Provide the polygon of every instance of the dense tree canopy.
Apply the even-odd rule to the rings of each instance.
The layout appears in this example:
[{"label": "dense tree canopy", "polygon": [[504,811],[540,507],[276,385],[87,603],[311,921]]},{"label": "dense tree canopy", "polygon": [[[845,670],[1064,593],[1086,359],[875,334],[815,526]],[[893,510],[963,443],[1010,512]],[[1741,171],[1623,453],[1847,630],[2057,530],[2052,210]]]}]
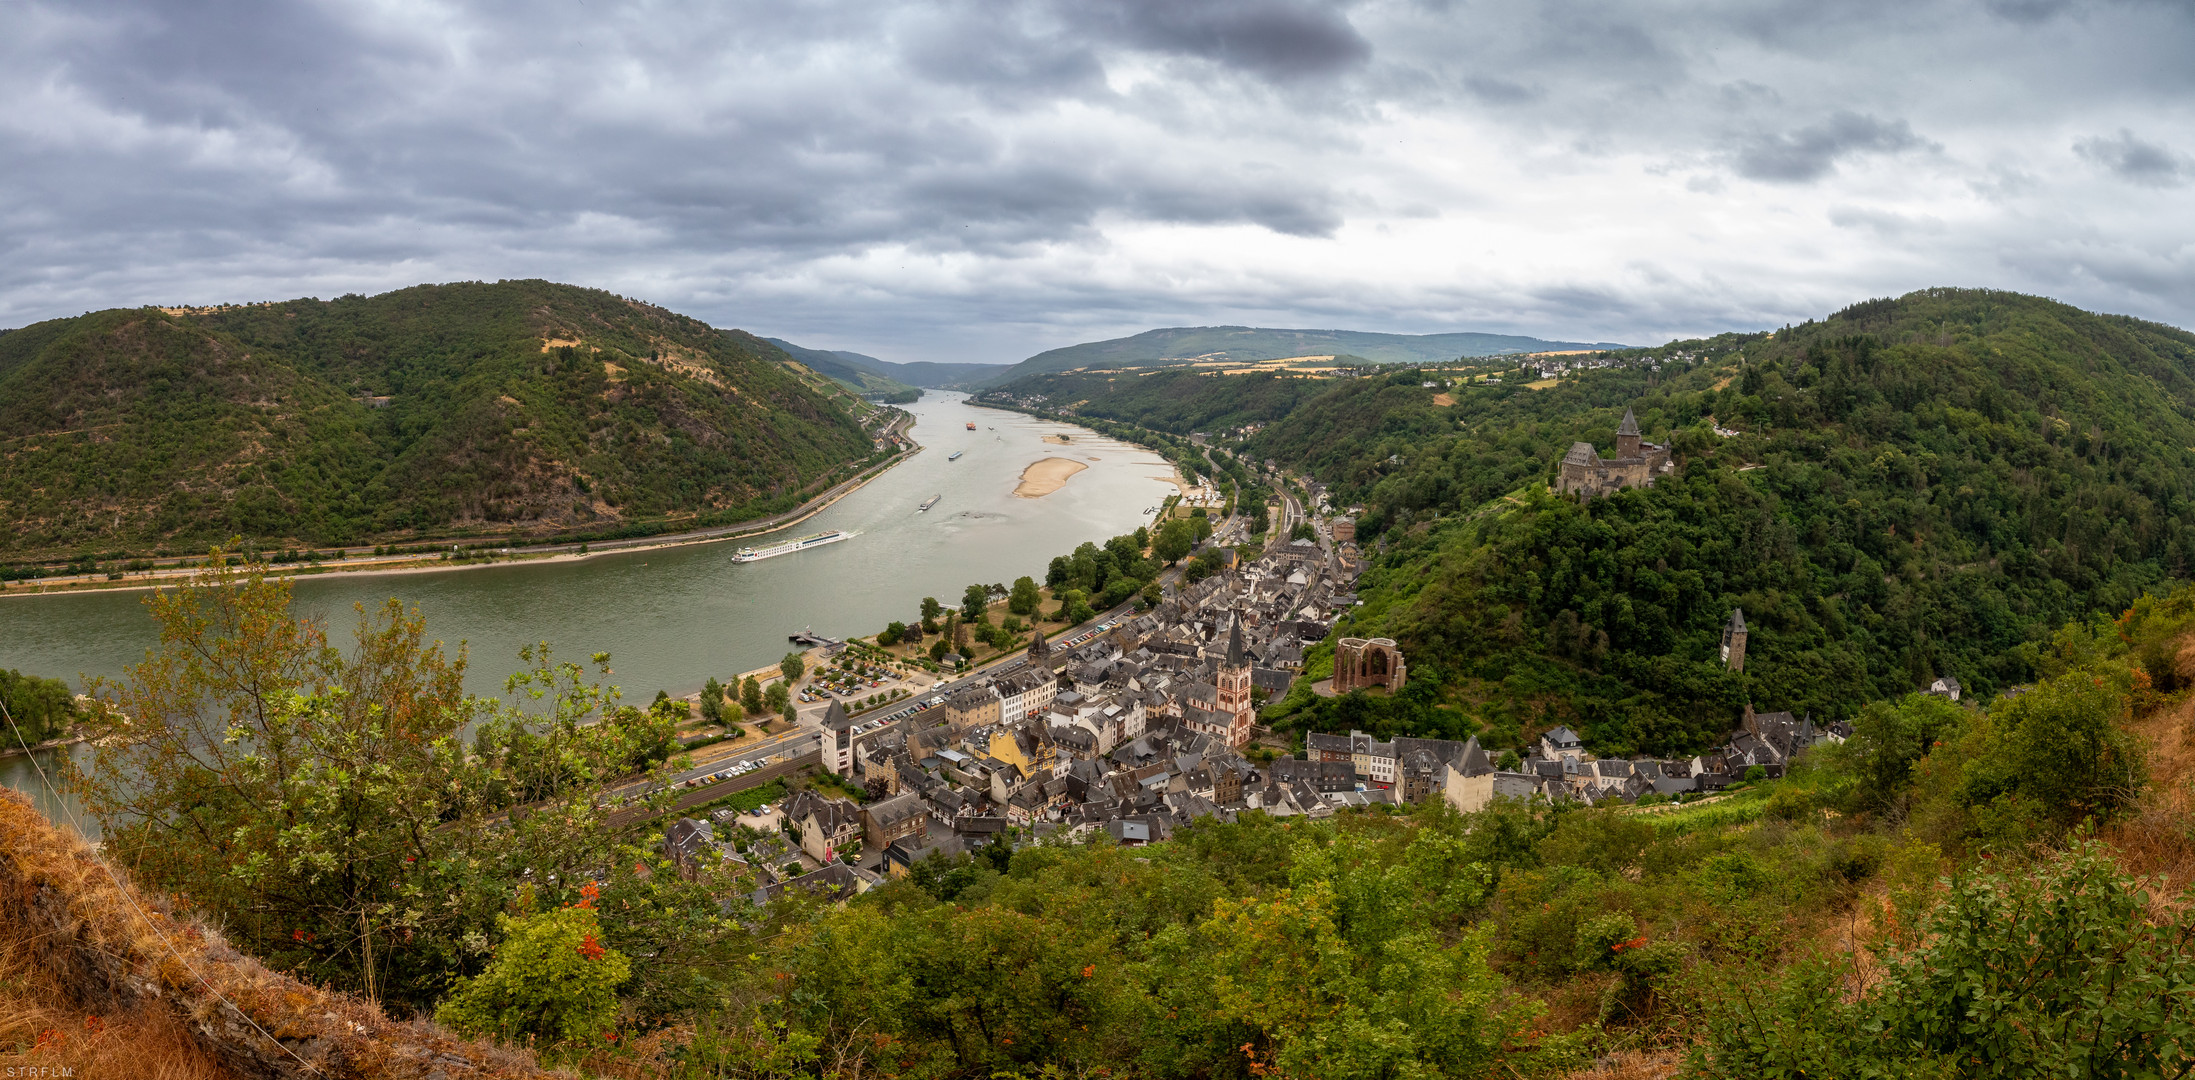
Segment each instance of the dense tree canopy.
[{"label": "dense tree canopy", "polygon": [[458,530],[611,532],[643,519],[750,516],[789,504],[836,471],[873,454],[849,392],[785,368],[786,356],[769,343],[606,293],[536,281],[423,286],[377,296],[295,301],[202,311],[116,310],[38,324],[0,336],[0,425],[15,435],[0,481],[0,556],[168,547],[179,551],[239,534],[261,545],[354,543]]}]

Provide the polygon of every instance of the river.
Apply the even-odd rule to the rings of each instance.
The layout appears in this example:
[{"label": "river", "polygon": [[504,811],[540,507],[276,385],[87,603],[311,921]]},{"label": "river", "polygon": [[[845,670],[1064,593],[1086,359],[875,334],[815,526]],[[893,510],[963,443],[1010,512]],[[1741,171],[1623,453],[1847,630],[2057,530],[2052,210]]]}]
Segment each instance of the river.
[{"label": "river", "polygon": [[[850,540],[754,563],[732,562],[741,540],[605,555],[578,562],[500,565],[456,571],[382,575],[338,574],[296,579],[297,607],[328,620],[333,641],[349,642],[353,605],[396,597],[421,608],[434,637],[469,648],[468,690],[498,695],[522,644],[548,640],[561,658],[581,660],[597,650],[610,652],[614,683],[632,700],[646,701],[660,688],[677,696],[773,661],[790,648],[786,635],[807,629],[833,637],[873,633],[892,620],[915,621],[925,595],[953,607],[969,583],[1010,583],[1021,574],[1042,578],[1050,557],[1135,529],[1174,490],[1163,458],[1080,428],[967,405],[963,394],[932,391],[906,409],[916,417],[911,435],[926,448],[799,526],[771,535],[774,540],[840,528],[857,534]],[[81,683],[84,676],[118,677],[157,643],[156,629],[135,591],[0,598],[0,667]],[[1051,495],[1032,499],[1012,495],[1026,465],[1048,457],[1067,457],[1089,466]],[[42,796],[29,759],[0,759],[0,783]],[[943,497],[926,513],[916,508],[933,494]],[[44,801],[49,816],[66,808]]]}]

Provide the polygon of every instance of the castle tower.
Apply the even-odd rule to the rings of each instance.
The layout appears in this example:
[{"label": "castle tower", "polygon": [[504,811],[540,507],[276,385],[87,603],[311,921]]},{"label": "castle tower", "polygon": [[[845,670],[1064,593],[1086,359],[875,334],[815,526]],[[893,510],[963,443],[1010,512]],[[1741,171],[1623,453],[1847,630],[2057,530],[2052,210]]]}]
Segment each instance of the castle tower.
[{"label": "castle tower", "polygon": [[1640,457],[1642,438],[1633,409],[1628,406],[1616,433],[1616,450],[1618,459],[1635,458]]},{"label": "castle tower", "polygon": [[1731,619],[1723,632],[1721,656],[1727,668],[1735,672],[1743,672],[1746,644],[1748,633],[1741,609],[1734,609]]},{"label": "castle tower", "polygon": [[1027,655],[1031,663],[1040,664],[1047,663],[1049,656],[1049,645],[1041,629],[1034,629],[1032,639],[1027,651]]},{"label": "castle tower", "polygon": [[1242,621],[1239,615],[1234,620],[1230,632],[1226,654],[1216,673],[1216,711],[1232,715],[1227,740],[1231,746],[1239,747],[1248,743],[1255,716],[1251,701],[1251,664],[1242,635]]}]

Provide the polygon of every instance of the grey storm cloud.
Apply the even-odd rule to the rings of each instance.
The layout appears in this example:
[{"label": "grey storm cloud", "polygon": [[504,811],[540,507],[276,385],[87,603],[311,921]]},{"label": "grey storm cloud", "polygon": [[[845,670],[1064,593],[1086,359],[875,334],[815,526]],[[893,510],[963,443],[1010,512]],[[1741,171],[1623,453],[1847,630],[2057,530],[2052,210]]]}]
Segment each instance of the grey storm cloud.
[{"label": "grey storm cloud", "polygon": [[2110,173],[2131,183],[2155,187],[2175,187],[2186,182],[2195,165],[2167,148],[2138,138],[2129,131],[2122,129],[2114,136],[2085,138],[2074,143],[2074,150],[2080,156],[2102,167]]},{"label": "grey storm cloud", "polygon": [[[549,277],[640,295],[719,323],[898,358],[1009,360],[1073,340],[1183,322],[1302,323],[1422,332],[1469,328],[1617,341],[1785,322],[1888,291],[1946,283],[2057,291],[2068,300],[2188,323],[2195,226],[2151,203],[2195,174],[2171,146],[2195,145],[2182,103],[2195,93],[2195,14],[2163,0],[1730,0],[1712,5],[1608,0],[528,0],[216,0],[189,6],[137,0],[14,0],[0,9],[0,326],[113,305],[326,295],[464,278]],[[2095,271],[2047,271],[2067,244]]]},{"label": "grey storm cloud", "polygon": [[1758,180],[1781,182],[1810,182],[1828,175],[1840,160],[1858,154],[1888,154],[1924,147],[1928,143],[1915,135],[1905,120],[1889,121],[1851,112],[1839,112],[1820,122],[1790,132],[1755,135],[1743,140],[1735,156],[1735,167],[1741,175]]},{"label": "grey storm cloud", "polygon": [[1238,0],[1126,0],[1118,3],[1069,4],[1074,24],[1141,48],[1206,58],[1281,80],[1327,75],[1365,63],[1373,50],[1341,12],[1319,4]]}]

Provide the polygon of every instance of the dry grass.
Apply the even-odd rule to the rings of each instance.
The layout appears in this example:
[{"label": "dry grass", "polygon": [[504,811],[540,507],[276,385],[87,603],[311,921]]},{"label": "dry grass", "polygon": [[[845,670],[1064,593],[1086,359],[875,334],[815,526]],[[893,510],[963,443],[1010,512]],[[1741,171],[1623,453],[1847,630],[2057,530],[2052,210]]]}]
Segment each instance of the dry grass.
[{"label": "dry grass", "polygon": [[436,1071],[451,1079],[547,1076],[527,1054],[462,1040],[426,1023],[394,1023],[366,1003],[274,973],[230,947],[218,933],[133,888],[85,843],[53,827],[20,794],[0,790],[0,1055],[0,1066],[69,1065],[81,1076],[208,1078],[230,1076],[422,1077]]},{"label": "dry grass", "polygon": [[1602,1056],[1590,1067],[1565,1074],[1562,1080],[1664,1080],[1677,1075],[1684,1064],[1684,1053],[1673,1050],[1620,1051]]},{"label": "dry grass", "polygon": [[2168,895],[2195,885],[2195,840],[2189,833],[2191,811],[2195,813],[2195,736],[2195,696],[2170,702],[2127,725],[2127,730],[2145,743],[2150,774],[2148,790],[2134,815],[2107,828],[2101,834],[2128,872],[2163,878]]},{"label": "dry grass", "polygon": [[140,1007],[105,1017],[67,1004],[70,995],[27,957],[22,936],[10,934],[0,939],[0,1075],[41,1075],[33,1069],[51,1070],[43,1075],[73,1075],[81,1077],[131,1077],[146,1080],[220,1080],[232,1074],[198,1046],[170,1011],[156,1007]]}]

